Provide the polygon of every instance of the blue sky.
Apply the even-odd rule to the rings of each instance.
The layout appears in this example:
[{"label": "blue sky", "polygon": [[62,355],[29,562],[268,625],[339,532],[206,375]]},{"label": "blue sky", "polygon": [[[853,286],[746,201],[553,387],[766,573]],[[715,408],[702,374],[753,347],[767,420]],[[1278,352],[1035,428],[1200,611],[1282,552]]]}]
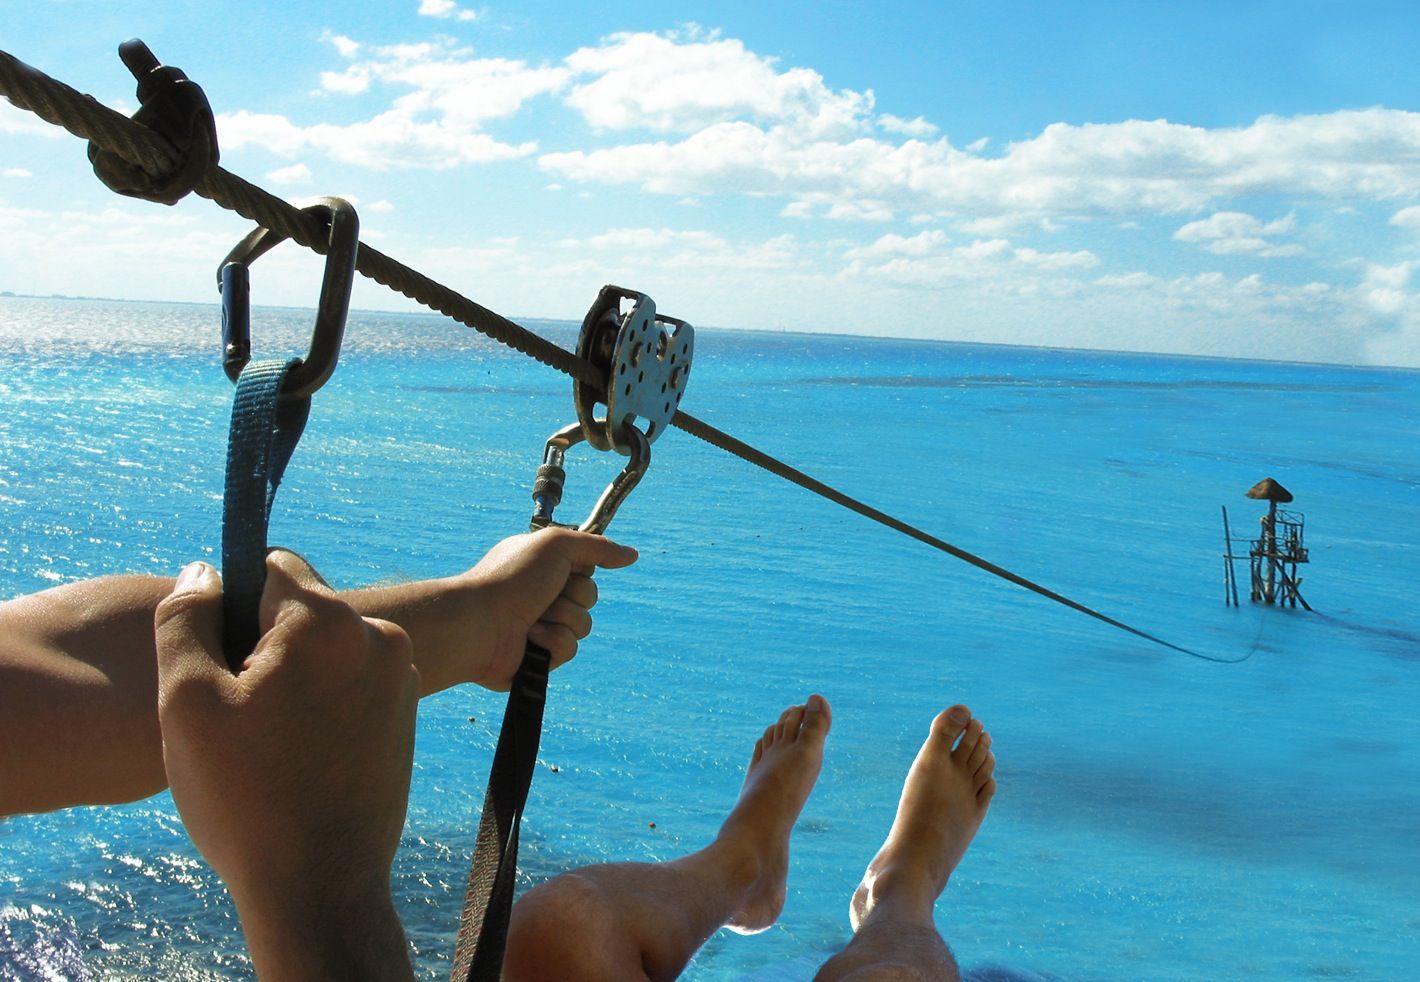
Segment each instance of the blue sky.
[{"label": "blue sky", "polygon": [[[363,4],[0,0],[0,48],[123,111],[135,109],[132,83],[115,56],[117,42],[134,35],[203,84],[218,115],[224,167],[292,200],[337,193],[356,201],[367,241],[509,316],[578,318],[604,281],[644,289],[666,312],[700,324],[1420,367],[1420,80],[1413,52],[1420,15],[1411,5],[1316,3],[649,3],[461,5],[453,0],[402,0]],[[246,229],[242,220],[198,198],[170,208],[119,199],[96,183],[78,141],[4,104],[0,118],[0,290],[212,302],[215,263]],[[254,302],[311,306],[318,285],[318,260],[279,249],[254,272]],[[356,306],[408,310],[405,299],[361,283]]]}]

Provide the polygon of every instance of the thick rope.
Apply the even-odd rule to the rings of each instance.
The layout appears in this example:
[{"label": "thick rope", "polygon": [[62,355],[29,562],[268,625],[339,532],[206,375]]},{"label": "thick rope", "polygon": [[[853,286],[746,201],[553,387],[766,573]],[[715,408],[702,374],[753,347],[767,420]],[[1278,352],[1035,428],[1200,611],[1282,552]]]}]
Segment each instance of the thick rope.
[{"label": "thick rope", "polygon": [[[156,177],[165,173],[174,165],[175,154],[161,137],[112,109],[0,51],[0,90],[13,104],[131,161]],[[491,338],[600,391],[605,391],[604,373],[589,362],[361,242],[356,265],[359,273]],[[996,576],[1130,634],[1178,652],[1209,661],[1232,663],[1167,642],[1094,610],[867,505],[680,410],[670,422],[683,431],[813,493]],[[323,255],[327,235],[318,219],[218,166],[211,169],[195,187],[198,194]]]}]

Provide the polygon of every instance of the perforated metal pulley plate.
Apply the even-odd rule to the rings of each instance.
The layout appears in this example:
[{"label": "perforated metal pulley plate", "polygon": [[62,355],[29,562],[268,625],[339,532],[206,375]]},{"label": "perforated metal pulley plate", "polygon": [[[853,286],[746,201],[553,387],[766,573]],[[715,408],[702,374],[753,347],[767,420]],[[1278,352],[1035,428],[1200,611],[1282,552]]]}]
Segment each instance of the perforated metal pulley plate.
[{"label": "perforated metal pulley plate", "polygon": [[[630,448],[619,435],[624,426],[635,425],[653,442],[668,426],[685,392],[693,358],[693,328],[685,322],[657,314],[654,302],[646,295],[609,285],[603,288],[584,322],[577,353],[607,373],[606,414],[599,418],[593,407],[603,399],[588,386],[574,382],[574,402],[588,442],[600,449],[612,449],[629,456]],[[623,313],[623,301],[629,305]]]}]

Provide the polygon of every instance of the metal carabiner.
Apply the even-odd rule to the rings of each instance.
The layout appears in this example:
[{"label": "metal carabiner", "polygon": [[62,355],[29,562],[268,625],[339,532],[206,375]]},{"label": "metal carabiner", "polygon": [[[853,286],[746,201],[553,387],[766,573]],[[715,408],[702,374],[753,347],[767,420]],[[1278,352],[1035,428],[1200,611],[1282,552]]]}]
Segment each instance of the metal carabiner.
[{"label": "metal carabiner", "polygon": [[[355,209],[343,199],[328,196],[301,210],[322,217],[329,227],[325,269],[310,347],[306,356],[289,373],[281,395],[286,398],[307,397],[323,386],[336,367],[345,328],[359,244],[359,221]],[[217,274],[219,292],[222,296],[223,368],[234,383],[251,357],[249,282],[249,264],[286,237],[262,226],[246,236],[224,259]]]},{"label": "metal carabiner", "polygon": [[[579,422],[563,428],[549,438],[545,446],[542,465],[538,469],[532,496],[535,504],[534,513],[530,522],[530,532],[557,524],[553,520],[553,511],[560,502],[565,481],[564,458],[570,448],[585,439],[584,426]],[[604,534],[616,512],[647,471],[650,460],[650,443],[643,432],[628,424],[620,435],[629,450],[629,460],[621,472],[613,479],[594,505],[585,521],[577,529],[596,534]]]}]

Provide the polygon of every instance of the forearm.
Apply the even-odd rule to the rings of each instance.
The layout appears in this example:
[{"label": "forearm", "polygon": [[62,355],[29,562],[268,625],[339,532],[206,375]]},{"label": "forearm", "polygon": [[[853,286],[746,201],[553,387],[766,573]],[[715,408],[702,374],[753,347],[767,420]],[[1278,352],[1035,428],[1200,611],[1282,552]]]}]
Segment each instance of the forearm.
[{"label": "forearm", "polygon": [[288,895],[276,904],[238,900],[238,911],[256,974],[264,982],[325,982],[351,982],[413,979],[407,940],[386,888],[335,907],[296,901]]},{"label": "forearm", "polygon": [[172,579],[129,575],[71,584],[0,604],[0,747],[0,815],[51,810],[73,805],[119,803],[145,797],[166,788],[156,707],[156,666],[152,619],[157,603],[172,590]]},{"label": "forearm", "polygon": [[486,629],[490,617],[484,592],[468,575],[341,592],[340,597],[363,616],[388,620],[400,625],[410,637],[413,648],[413,661],[420,674],[420,697],[426,696],[463,683],[481,681],[496,641]]},{"label": "forearm", "polygon": [[[157,715],[156,661],[153,628],[156,605],[172,591],[173,579],[126,575],[70,584],[0,604],[0,748],[0,815],[47,811],[78,805],[125,803],[155,794],[167,787]],[[393,621],[408,631],[423,696],[478,677],[491,642],[480,634],[484,601],[465,576],[347,592],[340,596],[362,615]]]}]

